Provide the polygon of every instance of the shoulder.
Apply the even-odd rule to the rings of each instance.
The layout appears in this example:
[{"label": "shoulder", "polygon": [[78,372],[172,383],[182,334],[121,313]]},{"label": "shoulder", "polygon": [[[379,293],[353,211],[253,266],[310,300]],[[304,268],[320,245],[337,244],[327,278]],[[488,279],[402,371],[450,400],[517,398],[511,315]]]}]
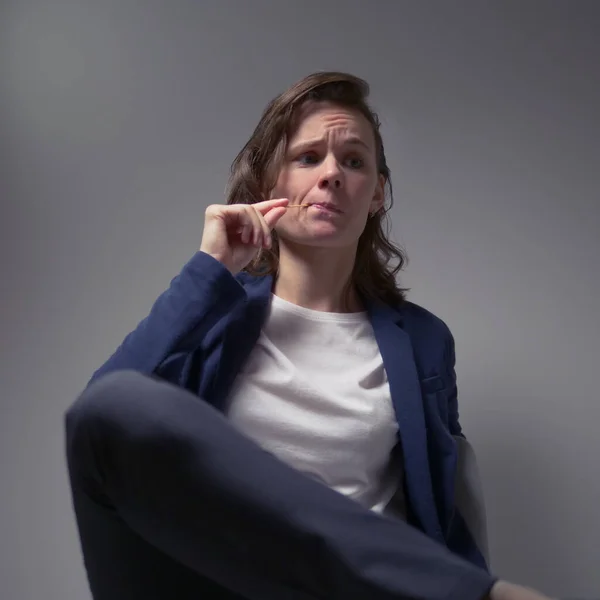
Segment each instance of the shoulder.
[{"label": "shoulder", "polygon": [[449,327],[443,319],[421,306],[407,301],[403,305],[400,311],[403,316],[402,325],[405,332],[409,335],[413,349],[415,361],[423,377],[451,373],[455,363],[455,345],[453,335]]},{"label": "shoulder", "polygon": [[414,334],[426,338],[436,338],[444,340],[453,336],[450,329],[446,322],[429,310],[420,305],[407,301],[400,307],[399,312],[402,316],[403,325],[405,330],[410,334]]}]

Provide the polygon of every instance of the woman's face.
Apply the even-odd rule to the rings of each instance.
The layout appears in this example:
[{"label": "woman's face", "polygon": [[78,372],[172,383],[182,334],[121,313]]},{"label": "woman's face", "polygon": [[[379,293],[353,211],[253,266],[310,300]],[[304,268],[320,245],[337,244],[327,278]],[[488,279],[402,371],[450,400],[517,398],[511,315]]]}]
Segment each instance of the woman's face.
[{"label": "woman's face", "polygon": [[385,179],[378,173],[376,161],[375,138],[370,124],[360,113],[325,102],[309,104],[304,109],[298,128],[291,137],[276,185],[271,194],[272,198],[284,197],[289,199],[291,204],[301,204],[307,208],[289,208],[278,223],[276,230],[281,240],[311,246],[342,247],[355,245],[363,231],[370,212],[376,211],[383,205]]}]

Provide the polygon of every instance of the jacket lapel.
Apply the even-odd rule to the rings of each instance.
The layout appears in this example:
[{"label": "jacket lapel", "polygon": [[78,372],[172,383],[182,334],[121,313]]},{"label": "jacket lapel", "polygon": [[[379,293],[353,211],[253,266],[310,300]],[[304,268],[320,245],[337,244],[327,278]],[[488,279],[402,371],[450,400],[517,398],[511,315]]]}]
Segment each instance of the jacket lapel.
[{"label": "jacket lapel", "polygon": [[246,299],[235,308],[229,318],[224,334],[220,358],[218,364],[214,387],[212,391],[213,405],[222,411],[226,399],[237,375],[248,358],[258,339],[263,325],[267,317],[270,301],[272,282],[272,276],[257,278],[242,273],[238,277],[246,292]]},{"label": "jacket lapel", "polygon": [[392,400],[398,423],[400,440],[403,452],[405,476],[411,509],[418,518],[425,532],[443,543],[444,539],[438,517],[431,482],[427,448],[426,426],[420,384],[413,354],[413,349],[409,336],[400,326],[402,318],[401,313],[382,303],[367,303],[367,308],[382,357],[388,378]]}]

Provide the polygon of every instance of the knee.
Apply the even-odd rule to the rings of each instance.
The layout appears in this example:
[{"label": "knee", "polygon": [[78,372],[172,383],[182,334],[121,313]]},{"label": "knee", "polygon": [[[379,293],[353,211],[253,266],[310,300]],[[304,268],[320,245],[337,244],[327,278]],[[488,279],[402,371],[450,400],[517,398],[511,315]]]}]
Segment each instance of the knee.
[{"label": "knee", "polygon": [[67,454],[70,456],[82,450],[82,444],[88,445],[90,436],[99,437],[104,437],[110,430],[121,429],[125,421],[129,420],[132,414],[140,411],[131,405],[141,396],[141,389],[153,381],[146,376],[136,371],[116,371],[103,376],[88,386],[68,409],[65,415],[65,426],[67,441]]}]

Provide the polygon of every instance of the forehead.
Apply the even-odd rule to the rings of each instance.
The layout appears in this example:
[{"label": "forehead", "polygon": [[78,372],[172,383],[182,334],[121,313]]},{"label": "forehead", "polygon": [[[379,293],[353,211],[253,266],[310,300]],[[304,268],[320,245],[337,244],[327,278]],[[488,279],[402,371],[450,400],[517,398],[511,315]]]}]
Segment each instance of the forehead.
[{"label": "forehead", "polygon": [[371,147],[374,142],[374,134],[370,123],[360,111],[326,102],[308,103],[300,109],[296,126],[290,137],[292,141],[299,141],[305,138],[319,138],[332,132],[345,136],[358,137]]}]

